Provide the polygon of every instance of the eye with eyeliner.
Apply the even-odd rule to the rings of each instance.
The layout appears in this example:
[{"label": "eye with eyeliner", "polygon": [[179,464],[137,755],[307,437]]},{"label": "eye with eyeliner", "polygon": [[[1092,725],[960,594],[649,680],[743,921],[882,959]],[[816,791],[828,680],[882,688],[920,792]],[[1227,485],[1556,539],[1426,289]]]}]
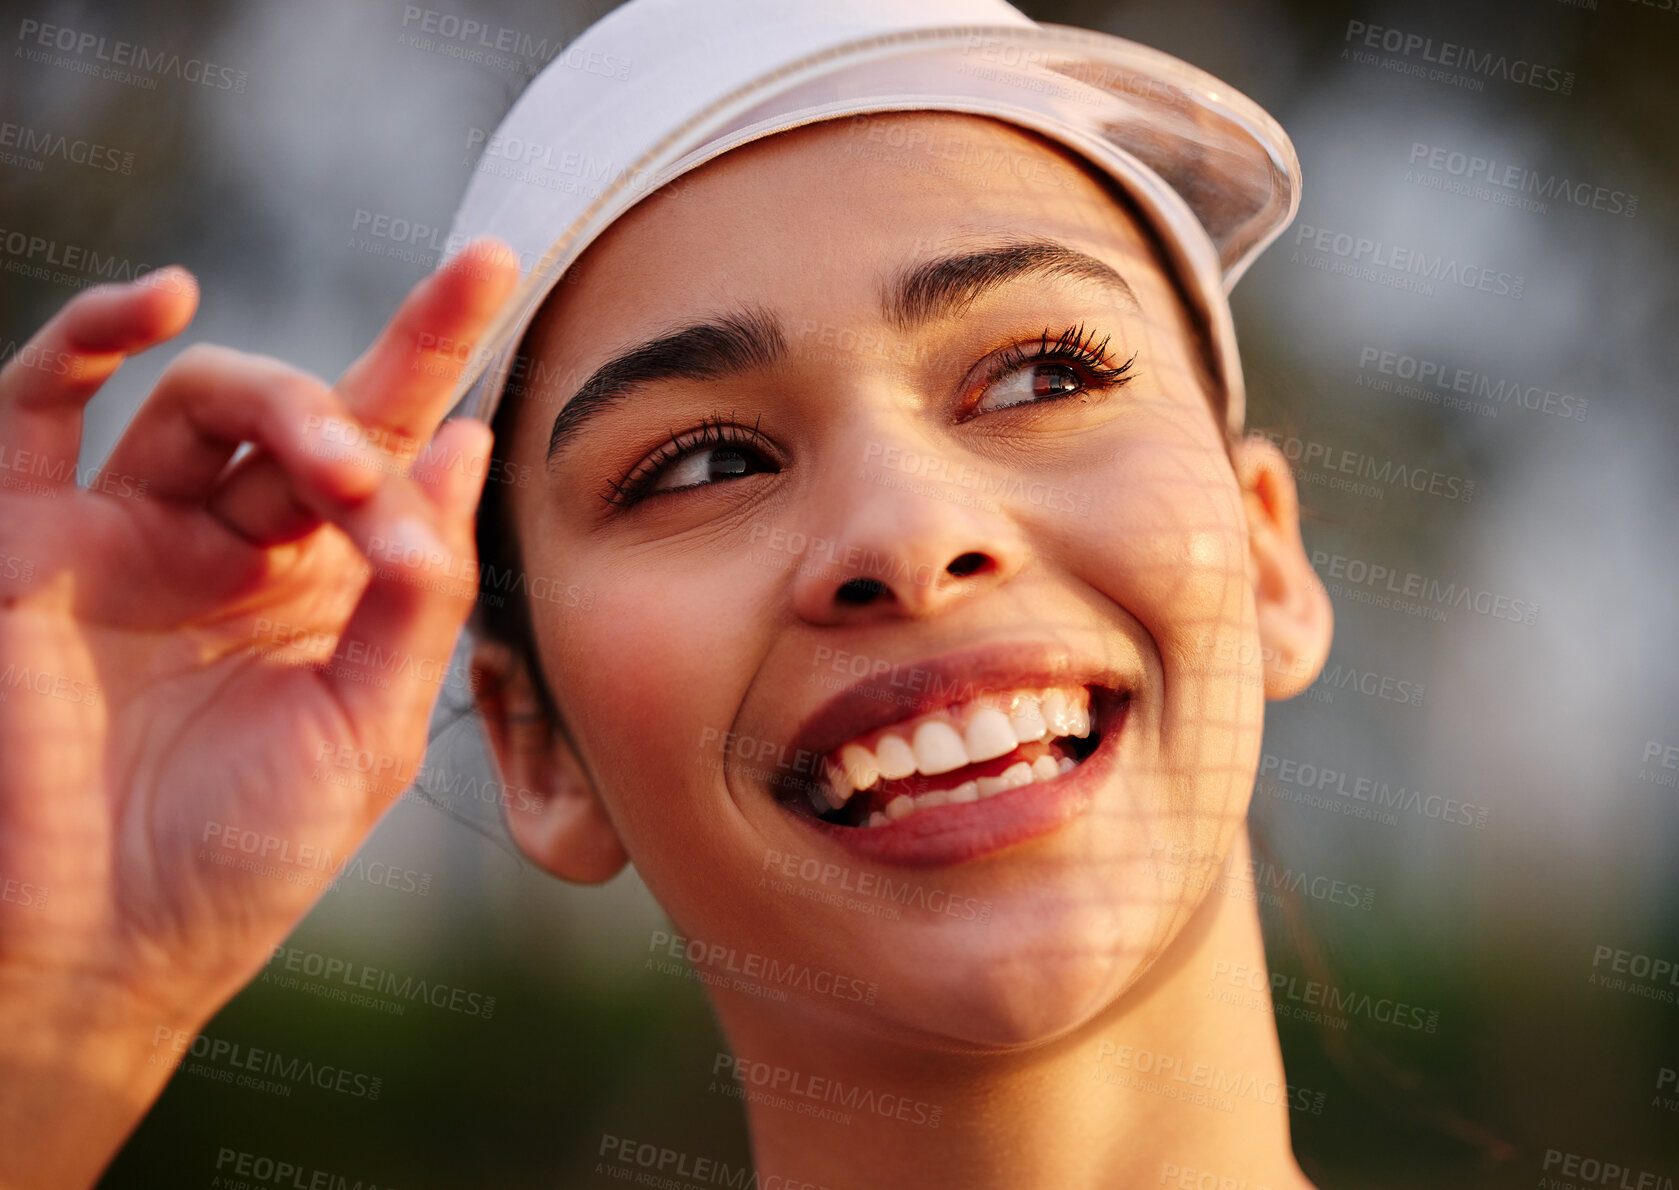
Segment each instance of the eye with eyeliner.
[{"label": "eye with eyeliner", "polygon": [[[985,369],[976,397],[966,404],[976,407],[981,398],[1003,379],[1016,372],[1030,372],[1047,365],[1058,365],[1073,374],[1078,386],[1075,391],[1037,393],[1035,389],[1028,400],[1012,403],[998,408],[1013,408],[1019,405],[1035,405],[1107,391],[1122,386],[1136,377],[1133,368],[1136,358],[1134,354],[1117,364],[1111,361],[1107,348],[1112,336],[1104,335],[1097,341],[1096,332],[1079,323],[1051,339],[1049,328],[1045,328],[1037,342],[1029,345],[1016,344],[1002,350]],[[998,410],[989,409],[971,413],[970,417]]]},{"label": "eye with eyeliner", "polygon": [[[1005,347],[983,366],[982,380],[972,387],[959,422],[1002,410],[1104,395],[1134,379],[1135,354],[1117,363],[1106,352],[1111,336],[1100,337],[1080,323],[1052,338],[1047,327],[1036,341]],[[600,495],[610,506],[629,508],[651,497],[677,494],[756,474],[777,473],[782,454],[759,428],[761,418],[749,427],[720,412],[671,437],[618,480],[610,481]],[[1037,369],[1058,365],[1076,387],[1040,393],[1035,383],[1027,397],[989,410],[976,407],[999,382],[1019,372],[1032,377]],[[708,454],[721,469],[719,476],[696,477],[691,465]]]}]

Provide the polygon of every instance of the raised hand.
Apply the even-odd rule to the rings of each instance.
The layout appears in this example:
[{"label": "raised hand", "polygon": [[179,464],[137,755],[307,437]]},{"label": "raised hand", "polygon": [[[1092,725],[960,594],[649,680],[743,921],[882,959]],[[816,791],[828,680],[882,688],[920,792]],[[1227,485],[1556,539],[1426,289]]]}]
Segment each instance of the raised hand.
[{"label": "raised hand", "polygon": [[[179,334],[197,308],[197,283],[180,268],[78,295],[0,373],[0,889],[0,1004],[12,1040],[0,1042],[0,1185],[88,1185],[162,1084],[147,1041],[160,1028],[195,1028],[257,972],[421,764],[431,712],[474,593],[472,521],[491,443],[487,427],[464,419],[437,429],[466,354],[518,279],[507,248],[483,241],[416,287],[370,350],[333,387],[278,361],[216,347],[190,347],[170,365],[101,470],[84,489],[75,482],[83,407],[125,357]],[[326,757],[376,756],[384,783],[345,782]]]}]

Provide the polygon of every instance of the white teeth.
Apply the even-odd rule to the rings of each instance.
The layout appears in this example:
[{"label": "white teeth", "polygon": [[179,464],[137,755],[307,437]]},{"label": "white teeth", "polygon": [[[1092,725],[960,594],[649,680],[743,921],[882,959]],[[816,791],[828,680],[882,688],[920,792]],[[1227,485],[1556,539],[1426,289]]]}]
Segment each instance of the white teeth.
[{"label": "white teeth", "polygon": [[1070,757],[1057,758],[1045,753],[1029,764],[1024,761],[1017,762],[998,774],[964,782],[951,789],[935,789],[914,797],[902,795],[893,798],[885,807],[884,812],[876,811],[869,814],[867,827],[885,826],[920,811],[946,805],[960,805],[995,796],[1006,791],[1039,782],[1052,780],[1075,767],[1078,763]]},{"label": "white teeth", "polygon": [[888,734],[880,739],[875,748],[876,763],[883,778],[893,780],[909,776],[916,771],[916,760],[914,752],[903,738],[894,734]]},{"label": "white teeth", "polygon": [[980,762],[1002,756],[1015,749],[1019,742],[1009,718],[1000,711],[989,707],[977,710],[970,718],[963,736],[967,762]]},{"label": "white teeth", "polygon": [[915,731],[913,747],[917,769],[924,775],[938,775],[964,766],[970,762],[961,736],[948,723],[938,720],[928,720],[919,725]]},{"label": "white teeth", "polygon": [[1018,741],[1022,743],[1031,742],[1042,739],[1048,729],[1041,713],[1039,699],[1030,695],[1024,695],[1019,697],[1010,718],[1010,723]]},{"label": "white teeth", "polygon": [[1051,733],[1057,736],[1071,735],[1073,725],[1071,720],[1069,702],[1064,692],[1058,689],[1047,691],[1042,704],[1042,714]]},{"label": "white teeth", "polygon": [[867,789],[877,781],[881,775],[875,756],[858,744],[847,744],[841,750],[840,759],[846,778],[853,789]]},{"label": "white teeth", "polygon": [[[1051,738],[1088,737],[1093,729],[1088,690],[1071,686],[1037,690],[1017,690],[999,699],[991,697],[941,709],[873,736],[864,736],[842,746],[825,764],[826,791],[811,798],[820,813],[843,808],[856,791],[878,788],[880,781],[895,781],[915,775],[936,776],[1008,755],[1021,745]],[[1019,761],[995,776],[962,782],[957,787],[892,800],[885,812],[872,812],[868,825],[890,822],[923,806],[962,804],[1040,780],[1051,780],[1076,766],[1074,760],[1043,755],[1032,762]]]},{"label": "white teeth", "polygon": [[[855,786],[845,769],[828,762],[824,762],[824,775],[826,783],[822,792],[827,805],[818,809],[824,812],[828,809],[837,809],[844,806],[855,791]],[[811,801],[815,803],[817,798],[813,795]]]}]

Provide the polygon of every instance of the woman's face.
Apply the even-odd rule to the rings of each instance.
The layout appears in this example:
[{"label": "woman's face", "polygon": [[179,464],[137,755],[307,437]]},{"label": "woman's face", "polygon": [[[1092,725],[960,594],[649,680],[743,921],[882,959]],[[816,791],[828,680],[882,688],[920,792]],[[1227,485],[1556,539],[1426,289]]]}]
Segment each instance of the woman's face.
[{"label": "woman's face", "polygon": [[[588,250],[533,332],[530,386],[514,410],[507,459],[537,480],[510,493],[526,573],[591,593],[589,611],[531,600],[538,659],[580,764],[629,855],[682,934],[718,952],[876,985],[872,1005],[805,987],[788,1004],[851,1012],[895,1033],[1006,1047],[1051,1037],[1091,1019],[1143,973],[1201,898],[1208,858],[1227,854],[1242,827],[1258,753],[1264,693],[1244,498],[1198,368],[1193,333],[1149,240],[1070,156],[1029,134],[987,118],[912,112],[817,124],[727,153],[630,211]],[[851,784],[865,785],[819,821],[809,794],[832,806]],[[679,336],[596,374],[623,352]]]}]

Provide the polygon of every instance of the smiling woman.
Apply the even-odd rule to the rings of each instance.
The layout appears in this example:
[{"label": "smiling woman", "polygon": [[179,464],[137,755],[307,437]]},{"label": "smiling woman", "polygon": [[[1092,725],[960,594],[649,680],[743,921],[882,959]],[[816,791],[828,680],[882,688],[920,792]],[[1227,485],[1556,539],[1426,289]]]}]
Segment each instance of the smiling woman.
[{"label": "smiling woman", "polygon": [[[319,892],[287,874],[294,855],[353,850],[415,769],[444,659],[480,581],[474,683],[521,849],[561,879],[599,883],[632,862],[675,924],[666,948],[705,982],[742,1071],[769,1070],[903,1105],[940,1105],[932,1127],[906,1131],[901,1112],[794,1111],[748,1096],[754,1151],[764,1185],[1066,1187],[1137,1184],[1188,1160],[1250,1185],[1306,1187],[1289,1147],[1290,1090],[1271,1013],[1231,1013],[1206,994],[1209,968],[1265,969],[1257,906],[1220,875],[1242,864],[1266,701],[1303,691],[1326,660],[1332,614],[1301,544],[1293,479],[1276,446],[1241,433],[1244,400],[1224,290],[1293,211],[1292,152],[1255,107],[1171,59],[1098,35],[1038,28],[997,0],[828,0],[791,9],[762,0],[633,0],[584,38],[669,57],[651,92],[618,93],[590,116],[597,137],[649,137],[652,183],[565,204],[503,177],[462,205],[469,233],[506,233],[515,251],[476,239],[416,292],[335,389],[255,356],[198,348],[172,366],[105,468],[146,480],[157,501],[38,497],[5,530],[41,580],[5,580],[7,657],[107,685],[110,711],[45,698],[5,704],[5,867],[55,891],[52,929],[6,919],[0,939],[0,1001],[19,1028],[0,1049],[0,1184],[85,1186],[167,1077],[137,1038],[186,1037],[254,973]],[[197,300],[189,276],[166,269],[146,284],[77,298],[37,340],[77,364],[50,377],[14,360],[0,379],[0,439],[74,458],[82,403],[124,355],[177,333]],[[705,29],[768,31],[784,93],[766,118],[762,85],[731,91],[730,35],[681,53]],[[554,64],[509,117],[511,138],[558,110],[553,79],[598,91],[616,84]],[[687,70],[720,123],[690,144],[669,102]],[[1139,105],[1098,144],[1099,107],[1065,109],[1098,95]],[[369,779],[351,789],[313,759],[368,755]],[[472,384],[495,438],[470,419],[436,423]],[[529,591],[591,594],[587,620]],[[948,53],[915,65],[916,94],[894,51]],[[827,895],[831,876],[882,910]],[[1037,109],[1000,101],[1005,85],[1036,95]],[[379,657],[414,659],[394,682]],[[164,540],[185,569],[155,566]]]},{"label": "smiling woman", "polygon": [[[682,200],[634,206],[584,252],[527,332],[517,373],[557,379],[518,386],[498,408],[497,447],[511,465],[539,469],[544,482],[489,493],[478,532],[485,560],[597,592],[590,621],[512,604],[480,623],[479,690],[505,779],[548,796],[509,815],[514,838],[539,862],[566,879],[603,880],[628,858],[700,954],[762,955],[793,969],[834,970],[868,984],[866,1005],[808,995],[766,1004],[755,986],[707,985],[739,1057],[952,1105],[935,1138],[809,1119],[749,1104],[760,1164],[815,1171],[827,1185],[1101,1185],[1101,1170],[1154,1168],[1181,1151],[1272,1185],[1304,1184],[1288,1153],[1286,1083],[1269,1019],[1234,1020],[1201,994],[1212,961],[1265,962],[1254,905],[1211,890],[1206,858],[1242,855],[1265,696],[1288,697],[1313,679],[1328,648],[1330,611],[1300,547],[1290,475],[1271,445],[1226,435],[1197,327],[1149,230],[1066,151],[998,120],[929,110],[891,117],[913,133],[1055,162],[1066,185],[972,175],[929,186],[899,157],[853,158],[845,121],[814,123],[734,150],[685,177]],[[876,886],[935,884],[950,904],[988,906],[984,920],[923,911],[891,921],[764,889],[765,856],[794,856]],[[856,349],[821,347],[813,328],[843,328]],[[1032,493],[1080,493],[1072,508]]]}]

